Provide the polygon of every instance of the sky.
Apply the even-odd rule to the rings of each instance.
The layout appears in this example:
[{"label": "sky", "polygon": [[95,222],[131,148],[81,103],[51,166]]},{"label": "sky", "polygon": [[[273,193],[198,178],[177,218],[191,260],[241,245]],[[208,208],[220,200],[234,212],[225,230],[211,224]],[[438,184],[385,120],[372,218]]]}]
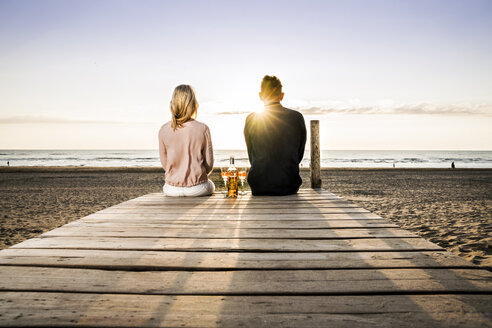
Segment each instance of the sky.
[{"label": "sky", "polygon": [[282,105],[303,112],[308,127],[310,120],[320,120],[321,149],[402,150],[492,150],[492,1],[487,0],[303,1],[80,1],[70,0],[50,1],[0,0],[0,149],[156,149],[158,128],[170,119],[169,102],[174,88],[181,83],[194,86],[199,103],[198,119],[210,127],[214,149],[244,149],[243,128],[246,115],[263,107],[258,95],[262,77],[267,74],[279,77],[284,87],[285,97]]}]

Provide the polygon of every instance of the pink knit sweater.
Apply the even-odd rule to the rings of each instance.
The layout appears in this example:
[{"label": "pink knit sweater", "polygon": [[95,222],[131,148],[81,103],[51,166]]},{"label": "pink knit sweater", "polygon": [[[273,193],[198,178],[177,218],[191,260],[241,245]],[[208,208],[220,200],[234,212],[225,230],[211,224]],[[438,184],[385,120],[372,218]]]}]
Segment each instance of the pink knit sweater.
[{"label": "pink knit sweater", "polygon": [[208,126],[195,120],[190,120],[174,131],[173,130],[169,121],[161,127],[158,135],[160,160],[165,173],[165,183],[170,185],[182,187],[189,187],[206,182],[208,179],[208,174],[212,171],[214,162],[212,145],[210,133]]}]

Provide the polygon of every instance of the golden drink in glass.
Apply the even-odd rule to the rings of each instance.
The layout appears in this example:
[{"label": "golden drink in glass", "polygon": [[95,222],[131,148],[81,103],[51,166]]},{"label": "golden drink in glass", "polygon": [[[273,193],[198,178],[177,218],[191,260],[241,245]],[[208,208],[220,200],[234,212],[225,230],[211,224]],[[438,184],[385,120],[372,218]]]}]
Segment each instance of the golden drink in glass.
[{"label": "golden drink in glass", "polygon": [[221,176],[224,182],[224,185],[226,189],[227,187],[228,171],[226,167],[221,167]]},{"label": "golden drink in glass", "polygon": [[247,169],[245,168],[241,168],[238,173],[239,178],[241,182],[242,192],[240,194],[244,195],[247,193],[244,190],[244,183],[247,177]]}]

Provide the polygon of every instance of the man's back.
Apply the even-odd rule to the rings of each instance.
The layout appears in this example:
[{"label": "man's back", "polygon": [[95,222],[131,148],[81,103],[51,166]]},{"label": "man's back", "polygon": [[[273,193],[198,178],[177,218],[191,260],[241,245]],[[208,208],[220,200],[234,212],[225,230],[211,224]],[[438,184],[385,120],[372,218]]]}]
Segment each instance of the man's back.
[{"label": "man's back", "polygon": [[306,139],[306,130],[303,116],[299,112],[282,107],[278,102],[265,107],[264,113],[252,113],[247,117],[244,132],[251,167],[248,177],[248,182],[254,195],[284,195],[296,193],[303,182],[299,174],[299,164],[303,157]]}]

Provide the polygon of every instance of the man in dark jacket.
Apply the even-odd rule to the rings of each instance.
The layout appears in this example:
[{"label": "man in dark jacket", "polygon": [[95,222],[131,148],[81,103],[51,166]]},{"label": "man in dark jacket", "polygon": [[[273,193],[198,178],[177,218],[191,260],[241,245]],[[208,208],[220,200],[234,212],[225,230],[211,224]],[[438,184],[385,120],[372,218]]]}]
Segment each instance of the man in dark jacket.
[{"label": "man in dark jacket", "polygon": [[274,76],[264,76],[261,85],[260,99],[264,102],[265,107],[263,112],[251,114],[247,117],[244,132],[251,168],[248,175],[248,182],[254,195],[281,195],[296,194],[303,181],[299,174],[299,164],[303,157],[306,140],[306,129],[304,119],[301,113],[283,107],[280,103],[284,96],[280,80]]}]

